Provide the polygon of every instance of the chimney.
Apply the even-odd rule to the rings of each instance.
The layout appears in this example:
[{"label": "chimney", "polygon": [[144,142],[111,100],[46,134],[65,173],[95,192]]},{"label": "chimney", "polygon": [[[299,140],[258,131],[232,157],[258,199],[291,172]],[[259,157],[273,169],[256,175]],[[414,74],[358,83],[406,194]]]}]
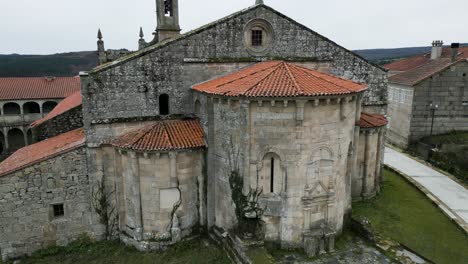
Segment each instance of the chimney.
[{"label": "chimney", "polygon": [[436,40],[432,42],[431,59],[434,60],[435,60],[440,58],[442,54],[443,45],[443,41],[441,40]]},{"label": "chimney", "polygon": [[451,44],[452,56],[452,62],[455,62],[457,60],[459,51],[460,44],[458,43],[453,43]]}]

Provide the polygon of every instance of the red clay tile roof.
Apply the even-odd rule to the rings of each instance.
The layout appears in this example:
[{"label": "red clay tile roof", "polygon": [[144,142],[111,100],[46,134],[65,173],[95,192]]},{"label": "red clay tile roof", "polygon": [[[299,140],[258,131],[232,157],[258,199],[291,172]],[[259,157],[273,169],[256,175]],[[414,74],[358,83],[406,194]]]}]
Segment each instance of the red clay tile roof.
[{"label": "red clay tile roof", "polygon": [[375,114],[363,113],[365,112],[361,113],[361,118],[357,123],[356,121],[356,125],[362,128],[376,128],[385,126],[389,123],[385,116],[379,114]]},{"label": "red clay tile roof", "polygon": [[137,151],[161,151],[185,149],[201,148],[206,146],[203,137],[204,135],[203,130],[198,119],[191,119],[189,120],[167,120],[154,122],[142,128],[137,129],[122,136],[111,143],[112,145],[120,148],[136,150]]},{"label": "red clay tile roof", "polygon": [[83,129],[77,129],[37,143],[25,147],[18,150],[0,164],[0,177],[15,172],[40,162],[60,155],[75,149],[79,147],[84,146],[85,142],[84,132]]},{"label": "red clay tile roof", "polygon": [[0,100],[10,100],[33,99],[46,99],[63,98],[67,97],[73,93],[80,90],[81,86],[80,77],[59,77],[52,79],[48,79],[44,77],[37,78],[0,78]]},{"label": "red clay tile roof", "polygon": [[40,119],[36,121],[31,124],[31,127],[35,127],[64,113],[68,111],[81,105],[82,104],[82,100],[81,91],[77,91],[59,103],[51,112],[41,119]]},{"label": "red clay tile roof", "polygon": [[[411,57],[393,62],[384,66],[387,69],[391,71],[400,71],[404,72],[419,67],[432,61],[430,58],[431,56],[430,52],[425,54],[422,54]],[[457,60],[462,59],[468,59],[468,47],[460,47],[458,55]],[[448,59],[452,57],[452,49],[449,47],[444,47],[442,53],[441,58],[445,58]]]},{"label": "red clay tile roof", "polygon": [[407,85],[412,86],[417,84],[436,74],[461,61],[466,60],[464,59],[454,62],[448,58],[440,58],[442,59],[433,60],[416,68],[410,70],[405,72],[394,75],[389,78],[389,83],[393,83]]},{"label": "red clay tile roof", "polygon": [[280,61],[270,61],[255,64],[228,75],[193,86],[193,90],[209,94],[238,97],[236,96],[255,97],[289,97],[312,96],[349,94],[364,91],[367,86],[347,80],[289,63]]}]

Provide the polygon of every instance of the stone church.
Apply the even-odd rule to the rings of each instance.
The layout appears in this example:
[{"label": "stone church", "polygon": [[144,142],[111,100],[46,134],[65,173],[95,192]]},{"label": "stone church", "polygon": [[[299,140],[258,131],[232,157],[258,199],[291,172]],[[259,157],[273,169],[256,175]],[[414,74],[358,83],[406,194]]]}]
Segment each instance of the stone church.
[{"label": "stone church", "polygon": [[[84,232],[100,237],[105,229],[92,205],[93,189],[103,182],[118,216],[116,224],[120,240],[143,250],[160,249],[203,230],[231,231],[239,225],[239,206],[233,197],[253,192],[258,194],[258,207],[262,209],[263,239],[288,248],[303,248],[311,255],[333,247],[334,238],[341,233],[345,221],[351,210],[351,200],[370,198],[379,191],[387,108],[387,72],[259,1],[250,7],[197,29],[180,34],[178,0],[157,0],[157,27],[154,39],[148,43],[140,33],[139,51],[129,53],[104,49],[104,42],[99,32],[98,51],[101,65],[91,71],[80,73],[82,106],[73,110],[82,109],[83,128],[64,133],[48,134],[50,138],[20,150],[0,165],[0,251],[4,259],[24,254],[49,245],[64,245]],[[236,189],[232,183],[233,171],[243,185]],[[61,106],[60,116],[68,114]]]}]

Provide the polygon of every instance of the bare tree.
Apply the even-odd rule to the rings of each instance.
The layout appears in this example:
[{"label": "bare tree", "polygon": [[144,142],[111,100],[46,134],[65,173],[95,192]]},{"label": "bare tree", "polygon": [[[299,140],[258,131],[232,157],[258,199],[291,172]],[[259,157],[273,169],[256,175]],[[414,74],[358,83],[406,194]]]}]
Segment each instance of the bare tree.
[{"label": "bare tree", "polygon": [[112,203],[112,198],[115,192],[116,191],[107,191],[104,181],[98,181],[97,185],[93,188],[92,193],[92,199],[91,203],[94,210],[99,216],[99,222],[105,226],[105,235],[106,239],[110,239],[114,238],[117,234],[118,228],[118,214],[114,203]]}]

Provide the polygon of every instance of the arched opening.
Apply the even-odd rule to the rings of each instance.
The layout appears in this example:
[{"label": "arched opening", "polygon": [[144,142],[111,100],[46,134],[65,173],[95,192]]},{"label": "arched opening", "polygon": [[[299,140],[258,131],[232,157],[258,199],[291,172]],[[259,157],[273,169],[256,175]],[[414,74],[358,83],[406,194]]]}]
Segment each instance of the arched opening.
[{"label": "arched opening", "polygon": [[36,114],[40,113],[40,105],[38,103],[34,102],[28,102],[23,105],[23,113],[26,114]]},{"label": "arched opening", "polygon": [[20,129],[14,128],[8,132],[8,138],[10,150],[13,151],[17,150],[25,146],[24,136],[23,132]]},{"label": "arched opening", "polygon": [[45,114],[50,113],[57,105],[57,103],[56,102],[48,101],[49,102],[45,102],[42,107],[44,115]]},{"label": "arched opening", "polygon": [[161,94],[159,97],[159,111],[160,115],[169,115],[169,95],[165,94]]},{"label": "arched opening", "polygon": [[2,132],[0,132],[0,154],[3,154],[5,150],[5,138]]},{"label": "arched opening", "polygon": [[262,166],[260,172],[259,187],[263,189],[263,193],[280,194],[283,190],[283,172],[281,166],[281,162],[280,158],[277,154],[273,153],[269,153],[264,156],[262,163]]},{"label": "arched opening", "polygon": [[196,115],[199,116],[201,113],[201,104],[198,99],[197,101],[196,99],[194,109]]},{"label": "arched opening", "polygon": [[33,138],[32,131],[30,128],[27,132],[27,141],[28,145],[33,144]]},{"label": "arched opening", "polygon": [[16,103],[7,103],[3,106],[4,114],[5,115],[21,115],[21,110],[20,106]]}]

